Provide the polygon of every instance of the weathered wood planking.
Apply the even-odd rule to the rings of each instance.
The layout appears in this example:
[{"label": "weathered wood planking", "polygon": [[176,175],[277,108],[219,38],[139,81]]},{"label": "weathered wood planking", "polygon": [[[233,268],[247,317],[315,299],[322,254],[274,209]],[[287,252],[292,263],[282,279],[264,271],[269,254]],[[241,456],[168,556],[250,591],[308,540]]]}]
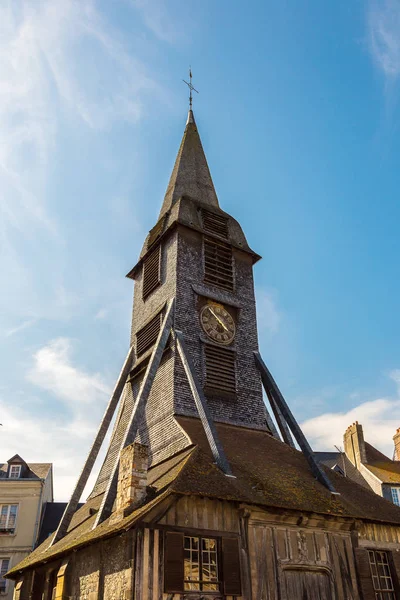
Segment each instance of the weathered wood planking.
[{"label": "weathered wood planking", "polygon": [[252,592],[253,598],[259,600],[300,600],[305,593],[310,600],[330,600],[334,598],[350,600],[359,600],[350,533],[342,534],[287,527],[275,527],[271,524],[249,523],[249,544]]},{"label": "weathered wood planking", "polygon": [[364,543],[371,546],[371,542],[383,543],[388,545],[393,544],[400,544],[400,527],[366,522],[358,522],[359,538],[359,544],[361,545]]},{"label": "weathered wood planking", "polygon": [[238,510],[234,504],[225,501],[206,498],[184,496],[178,500],[169,510],[159,522],[159,524],[173,526],[198,529],[208,529],[213,531],[230,532],[238,533],[239,529],[239,521]]}]

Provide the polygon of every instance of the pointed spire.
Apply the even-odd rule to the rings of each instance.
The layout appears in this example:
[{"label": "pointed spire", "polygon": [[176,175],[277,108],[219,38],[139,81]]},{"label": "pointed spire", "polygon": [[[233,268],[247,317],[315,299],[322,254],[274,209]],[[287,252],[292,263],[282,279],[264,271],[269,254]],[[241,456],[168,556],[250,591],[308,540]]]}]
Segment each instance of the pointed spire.
[{"label": "pointed spire", "polygon": [[218,208],[219,204],[210,173],[194,117],[193,111],[189,110],[186,126],[182,140],[164,199],[160,214],[161,216],[174,205],[179,198],[186,195],[205,204]]}]

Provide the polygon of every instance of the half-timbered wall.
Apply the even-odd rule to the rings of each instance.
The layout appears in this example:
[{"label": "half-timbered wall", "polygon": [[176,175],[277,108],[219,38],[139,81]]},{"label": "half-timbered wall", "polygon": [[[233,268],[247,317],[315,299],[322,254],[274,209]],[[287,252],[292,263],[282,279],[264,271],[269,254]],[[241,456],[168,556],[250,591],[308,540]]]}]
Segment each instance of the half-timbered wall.
[{"label": "half-timbered wall", "polygon": [[248,521],[248,542],[251,579],[251,587],[253,598],[259,600],[302,600],[305,596],[310,600],[331,600],[335,599],[358,600],[359,598],[356,573],[350,532],[336,532],[314,527],[274,524],[272,516],[266,514],[264,520],[261,512],[251,515]]},{"label": "half-timbered wall", "polygon": [[16,600],[104,600],[200,600],[202,593],[164,594],[164,557],[166,532],[179,531],[201,536],[236,537],[239,541],[242,587],[242,596],[225,596],[221,592],[206,595],[211,600],[361,600],[376,600],[368,559],[368,550],[374,549],[387,551],[391,561],[395,585],[399,585],[400,565],[400,527],[344,519],[263,510],[231,502],[183,495],[157,515],[149,513],[148,519],[135,529],[76,551],[63,559],[41,566],[36,573],[26,573],[23,584],[16,585]]}]

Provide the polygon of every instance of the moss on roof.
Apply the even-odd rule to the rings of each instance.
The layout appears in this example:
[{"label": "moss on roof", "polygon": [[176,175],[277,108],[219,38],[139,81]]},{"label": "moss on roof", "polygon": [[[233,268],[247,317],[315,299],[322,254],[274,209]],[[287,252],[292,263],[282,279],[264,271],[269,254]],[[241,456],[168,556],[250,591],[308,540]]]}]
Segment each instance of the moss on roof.
[{"label": "moss on roof", "polygon": [[302,453],[277,440],[264,431],[216,423],[217,432],[231,466],[234,477],[227,477],[215,464],[200,419],[186,417],[175,417],[193,442],[193,446],[154,466],[149,471],[148,482],[154,489],[157,496],[117,523],[113,523],[108,519],[92,530],[96,517],[92,512],[100,506],[102,495],[92,498],[76,512],[65,537],[52,546],[50,538],[7,574],[12,577],[22,570],[47,560],[57,558],[71,550],[117,534],[132,527],[144,518],[148,512],[170,496],[179,495],[195,495],[246,503],[264,507],[301,511],[336,517],[354,518],[400,525],[400,509],[374,493],[325,467],[325,471],[340,495],[335,496],[314,478],[306,460]]}]

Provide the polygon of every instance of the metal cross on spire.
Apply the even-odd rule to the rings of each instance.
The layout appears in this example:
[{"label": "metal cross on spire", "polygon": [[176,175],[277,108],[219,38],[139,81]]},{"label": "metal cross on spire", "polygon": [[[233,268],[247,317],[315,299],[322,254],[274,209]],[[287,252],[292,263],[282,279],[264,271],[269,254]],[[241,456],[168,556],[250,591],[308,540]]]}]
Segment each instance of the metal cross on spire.
[{"label": "metal cross on spire", "polygon": [[192,76],[191,67],[189,70],[189,82],[188,82],[185,80],[182,81],[188,86],[188,87],[190,91],[189,98],[189,105],[191,111],[192,109],[192,91],[195,91],[196,93],[200,93],[193,87],[192,82]]}]

